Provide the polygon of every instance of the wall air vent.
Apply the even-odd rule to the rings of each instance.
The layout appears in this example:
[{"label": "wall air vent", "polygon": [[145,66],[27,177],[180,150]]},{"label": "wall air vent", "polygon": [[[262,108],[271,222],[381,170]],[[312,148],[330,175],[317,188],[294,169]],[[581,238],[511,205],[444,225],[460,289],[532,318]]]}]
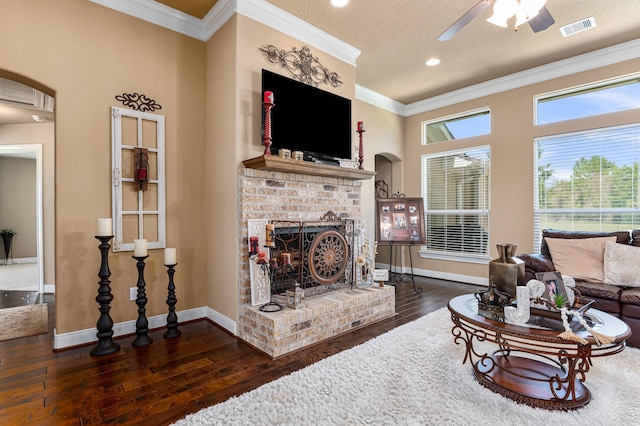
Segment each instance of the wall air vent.
[{"label": "wall air vent", "polygon": [[568,25],[561,27],[560,30],[564,38],[574,34],[596,27],[595,17],[590,17]]}]

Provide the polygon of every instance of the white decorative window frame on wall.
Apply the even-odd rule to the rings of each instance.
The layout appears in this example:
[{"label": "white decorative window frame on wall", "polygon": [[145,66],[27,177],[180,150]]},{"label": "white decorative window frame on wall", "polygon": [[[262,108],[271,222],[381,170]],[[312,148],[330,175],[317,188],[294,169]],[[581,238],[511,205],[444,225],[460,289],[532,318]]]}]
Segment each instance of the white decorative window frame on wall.
[{"label": "white decorative window frame on wall", "polygon": [[[136,215],[138,224],[137,237],[147,239],[147,248],[152,249],[166,248],[166,210],[165,187],[165,135],[164,116],[116,107],[112,107],[112,175],[113,179],[112,202],[112,211],[114,231],[113,251],[133,251],[133,241],[123,241],[123,216],[130,215]],[[133,177],[123,177],[122,152],[143,147],[143,125],[144,121],[156,123],[156,135],[155,148],[144,146],[150,153],[155,153],[157,157],[157,175],[155,179],[149,179],[148,183],[157,185],[155,206],[158,210],[145,210],[143,202],[143,191],[138,191],[137,198],[137,210],[123,210],[122,189],[123,183],[134,183]],[[122,117],[127,117],[135,119],[137,123],[136,145],[123,144],[122,123]],[[154,233],[158,238],[152,240],[148,236],[153,234],[144,232],[144,218],[149,215],[157,216],[157,229]]]}]

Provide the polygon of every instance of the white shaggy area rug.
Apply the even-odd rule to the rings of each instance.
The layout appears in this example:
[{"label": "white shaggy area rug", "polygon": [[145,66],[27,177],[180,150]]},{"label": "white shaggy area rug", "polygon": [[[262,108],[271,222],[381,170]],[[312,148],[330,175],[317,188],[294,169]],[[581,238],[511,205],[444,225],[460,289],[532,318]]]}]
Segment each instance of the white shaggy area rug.
[{"label": "white shaggy area rug", "polygon": [[330,357],[251,391],[195,413],[175,423],[179,426],[210,425],[506,425],[560,425],[565,426],[640,425],[640,350],[628,347],[621,354],[593,359],[593,366],[585,383],[592,393],[592,402],[579,410],[567,412],[536,409],[516,403],[483,387],[474,378],[469,364],[462,365],[464,349],[453,342],[449,310],[443,308],[431,314],[397,328],[363,344]]}]

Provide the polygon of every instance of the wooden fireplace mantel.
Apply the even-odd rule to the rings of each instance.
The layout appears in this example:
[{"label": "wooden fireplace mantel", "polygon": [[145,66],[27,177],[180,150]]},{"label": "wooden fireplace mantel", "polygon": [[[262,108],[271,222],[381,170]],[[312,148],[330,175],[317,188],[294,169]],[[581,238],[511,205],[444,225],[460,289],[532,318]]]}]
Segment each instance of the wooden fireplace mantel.
[{"label": "wooden fireplace mantel", "polygon": [[355,180],[368,180],[377,173],[369,171],[316,163],[305,161],[299,161],[292,159],[286,159],[274,155],[268,156],[264,156],[257,157],[243,161],[244,166],[248,168],[302,174],[341,178]]}]

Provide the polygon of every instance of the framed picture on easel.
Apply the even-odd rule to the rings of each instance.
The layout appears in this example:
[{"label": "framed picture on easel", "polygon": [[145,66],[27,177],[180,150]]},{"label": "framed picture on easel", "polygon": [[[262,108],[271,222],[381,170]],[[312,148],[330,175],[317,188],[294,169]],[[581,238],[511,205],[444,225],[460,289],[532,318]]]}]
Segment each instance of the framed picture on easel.
[{"label": "framed picture on easel", "polygon": [[398,197],[400,198],[377,199],[377,215],[376,238],[379,244],[425,244],[425,222],[422,198],[412,198]]}]

